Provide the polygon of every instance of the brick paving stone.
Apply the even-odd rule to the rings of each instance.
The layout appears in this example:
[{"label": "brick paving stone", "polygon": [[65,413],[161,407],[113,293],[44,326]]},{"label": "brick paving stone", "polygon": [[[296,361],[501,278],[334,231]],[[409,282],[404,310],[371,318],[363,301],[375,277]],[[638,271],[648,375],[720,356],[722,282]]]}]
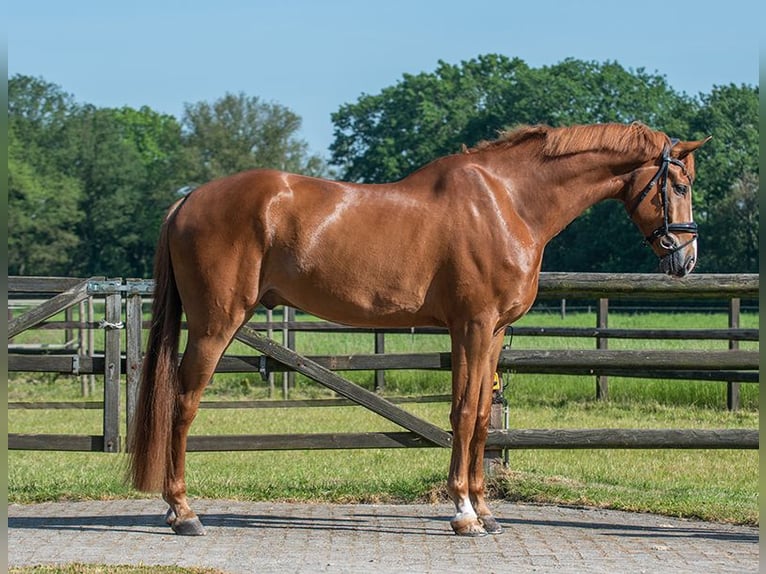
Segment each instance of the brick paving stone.
[{"label": "brick paving stone", "polygon": [[259,503],[212,500],[192,501],[208,532],[206,537],[187,538],[174,535],[164,523],[164,506],[160,500],[113,500],[8,506],[8,562],[10,566],[77,563],[168,565],[214,567],[231,574],[350,573],[384,574],[452,572],[601,574],[634,573],[746,574],[759,572],[758,529],[606,510],[494,502],[492,506],[505,531],[503,535],[460,539],[450,531],[451,505],[350,505]]}]

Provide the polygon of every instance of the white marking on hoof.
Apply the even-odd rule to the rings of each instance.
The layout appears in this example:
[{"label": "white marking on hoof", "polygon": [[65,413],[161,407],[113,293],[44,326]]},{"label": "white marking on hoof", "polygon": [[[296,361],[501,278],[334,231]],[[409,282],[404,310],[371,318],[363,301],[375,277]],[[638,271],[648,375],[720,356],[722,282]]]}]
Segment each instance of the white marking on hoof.
[{"label": "white marking on hoof", "polygon": [[487,532],[478,519],[476,514],[473,512],[462,512],[457,514],[450,522],[451,527],[456,534],[460,536],[464,536],[475,537],[487,535]]},{"label": "white marking on hoof", "polygon": [[452,521],[456,522],[466,520],[478,519],[476,512],[470,511],[468,512],[457,512]]}]

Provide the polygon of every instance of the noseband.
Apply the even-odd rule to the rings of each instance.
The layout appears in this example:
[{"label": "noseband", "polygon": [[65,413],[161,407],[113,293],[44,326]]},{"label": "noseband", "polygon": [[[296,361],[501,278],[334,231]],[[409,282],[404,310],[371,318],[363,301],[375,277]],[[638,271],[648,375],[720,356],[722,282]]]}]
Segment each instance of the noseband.
[{"label": "noseband", "polygon": [[[629,213],[631,217],[651,190],[659,180],[660,186],[658,193],[663,210],[663,224],[657,228],[645,238],[645,243],[651,245],[660,237],[668,237],[672,239],[673,247],[669,249],[667,255],[671,255],[693,242],[698,237],[696,222],[680,223],[669,223],[669,204],[667,188],[668,172],[670,164],[678,165],[686,176],[689,177],[683,162],[678,159],[670,157],[671,147],[680,140],[672,139],[670,145],[665,145],[663,150],[659,169],[639,195]],[[671,234],[676,232],[687,233],[691,234],[691,239],[680,245]]]}]

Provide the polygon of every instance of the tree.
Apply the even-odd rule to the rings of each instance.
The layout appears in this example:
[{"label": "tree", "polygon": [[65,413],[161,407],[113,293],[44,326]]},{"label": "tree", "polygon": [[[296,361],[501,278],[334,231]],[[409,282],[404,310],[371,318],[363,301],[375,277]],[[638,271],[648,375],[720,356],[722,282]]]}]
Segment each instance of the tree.
[{"label": "tree", "polygon": [[145,106],[137,110],[127,107],[113,110],[114,120],[124,142],[135,151],[142,167],[142,178],[138,186],[129,195],[132,217],[126,232],[125,251],[133,276],[146,277],[151,275],[155,248],[161,224],[170,205],[178,199],[177,190],[186,184],[188,167],[182,141],[180,124],[175,117],[156,112]]},{"label": "tree", "polygon": [[71,118],[72,130],[76,133],[79,144],[72,160],[72,175],[81,182],[83,189],[82,210],[84,218],[78,234],[83,240],[80,258],[84,273],[91,274],[143,277],[151,274],[153,257],[157,234],[168,207],[177,197],[175,193],[183,180],[178,172],[182,159],[179,123],[171,116],[160,114],[145,107],[138,110],[130,108],[113,109],[85,106]]},{"label": "tree", "polygon": [[295,137],[301,125],[301,118],[288,109],[278,104],[261,102],[258,97],[249,97],[241,93],[236,95],[228,93],[214,103],[202,102],[186,105],[182,121],[184,145],[187,149],[188,185],[193,186],[215,178],[253,168],[271,168],[313,175],[322,175],[326,169],[321,157],[309,154],[306,142]]},{"label": "tree", "polygon": [[176,198],[175,190],[183,184],[181,127],[175,118],[144,108],[107,109],[78,104],[58,86],[36,78],[15,75],[9,82],[9,193],[9,253],[12,271],[26,274],[109,275],[150,276],[156,235],[167,208]]},{"label": "tree", "polygon": [[32,146],[34,150],[27,149],[24,154],[28,157],[34,155],[35,163],[41,163],[40,150],[60,149],[64,141],[68,118],[77,108],[73,96],[65,92],[58,86],[42,79],[23,75],[14,75],[8,82],[8,108],[9,124],[13,127],[18,143],[25,148]]},{"label": "tree", "polygon": [[439,156],[457,152],[464,143],[472,144],[496,134],[506,124],[497,120],[498,110],[504,106],[506,90],[530,71],[524,61],[489,54],[457,66],[440,61],[434,73],[405,74],[399,83],[383,89],[379,95],[362,95],[356,103],[343,105],[332,117],[335,138],[330,147],[332,164],[340,166],[342,178],[354,181],[379,183],[398,179]]},{"label": "tree", "polygon": [[8,86],[9,137],[8,144],[8,237],[9,274],[68,275],[72,273],[72,262],[81,243],[76,231],[82,217],[78,206],[83,192],[78,180],[65,173],[61,167],[74,143],[68,128],[68,117],[78,109],[73,98],[58,86],[30,76],[17,75],[10,78]]},{"label": "tree", "polygon": [[[714,233],[712,240],[723,248],[711,250],[710,257],[713,261],[705,267],[716,272],[759,272],[759,210],[758,201],[759,179],[757,174],[748,171],[740,179],[733,183],[727,196],[719,202],[708,226]],[[703,236],[701,242],[707,239]],[[712,242],[709,236],[707,242]]]},{"label": "tree", "polygon": [[647,73],[642,67],[634,71],[627,70],[616,62],[608,61],[600,63],[569,58],[559,63],[534,70],[525,77],[525,81],[514,87],[512,94],[515,103],[513,110],[515,123],[540,123],[556,126],[608,122],[625,123],[640,121],[654,128],[672,133],[687,126],[685,120],[695,105],[691,99],[672,90],[663,76]]},{"label": "tree", "polygon": [[48,175],[38,172],[23,156],[21,145],[14,129],[9,128],[8,182],[8,273],[12,275],[70,275],[72,255],[78,250],[80,243],[76,230],[82,218],[78,205],[81,194],[79,183],[75,179],[58,174]]},{"label": "tree", "polygon": [[696,154],[698,158],[697,174],[701,188],[695,187],[697,194],[695,206],[708,210],[727,195],[735,182],[746,173],[758,173],[759,117],[758,107],[759,101],[759,92],[757,87],[728,85],[714,87],[711,93],[701,96],[702,105],[692,119],[690,127],[696,137],[700,138],[712,135],[712,140],[708,143]]},{"label": "tree", "polygon": [[[697,180],[694,187],[695,219],[699,221],[701,250],[699,270],[709,272],[757,272],[757,242],[745,237],[758,238],[759,224],[755,197],[749,197],[748,190],[757,189],[759,148],[759,87],[727,85],[715,87],[712,92],[701,97],[702,105],[690,125],[696,139],[712,135],[713,139],[697,152]],[[736,228],[744,225],[751,226],[747,229]],[[749,214],[742,211],[750,209],[754,212]]]}]

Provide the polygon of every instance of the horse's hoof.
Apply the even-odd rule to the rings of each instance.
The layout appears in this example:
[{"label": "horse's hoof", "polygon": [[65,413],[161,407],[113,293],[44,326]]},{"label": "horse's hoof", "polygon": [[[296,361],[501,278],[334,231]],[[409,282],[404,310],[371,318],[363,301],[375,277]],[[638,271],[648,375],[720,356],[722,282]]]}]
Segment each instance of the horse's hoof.
[{"label": "horse's hoof", "polygon": [[450,524],[453,530],[458,536],[475,537],[479,537],[487,535],[487,532],[474,514],[466,517],[457,517],[451,520]]},{"label": "horse's hoof", "polygon": [[491,515],[485,515],[483,516],[479,516],[479,520],[488,534],[499,534],[503,532],[502,528],[495,518]]},{"label": "horse's hoof", "polygon": [[178,518],[172,507],[167,510],[165,517],[165,521],[172,529],[177,534],[187,536],[201,536],[207,534],[199,518],[195,516],[192,518],[182,520]]},{"label": "horse's hoof", "polygon": [[184,520],[174,520],[170,525],[173,531],[177,534],[183,536],[202,536],[206,534],[206,532],[201,522],[197,516],[193,518]]}]

